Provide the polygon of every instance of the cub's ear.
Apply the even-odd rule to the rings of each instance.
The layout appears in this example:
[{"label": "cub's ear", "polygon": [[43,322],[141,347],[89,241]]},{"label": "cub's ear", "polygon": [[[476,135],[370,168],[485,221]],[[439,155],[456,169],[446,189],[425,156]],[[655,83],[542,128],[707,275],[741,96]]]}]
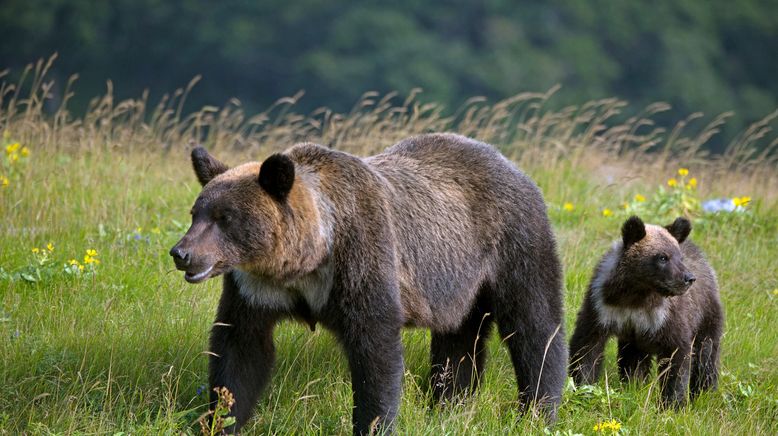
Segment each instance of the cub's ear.
[{"label": "cub's ear", "polygon": [[205,185],[215,177],[229,169],[226,165],[217,160],[212,156],[201,146],[196,146],[191,153],[191,157],[194,171],[201,185]]},{"label": "cub's ear", "polygon": [[646,235],[645,225],[639,217],[635,216],[632,216],[625,221],[622,227],[622,233],[623,245],[625,249],[631,245],[643,239]]},{"label": "cub's ear", "polygon": [[282,154],[273,154],[264,161],[261,166],[258,179],[259,185],[269,194],[277,200],[281,202],[285,200],[293,185],[295,177],[294,161]]},{"label": "cub's ear", "polygon": [[673,237],[677,240],[679,244],[684,242],[690,234],[692,228],[691,223],[689,220],[683,217],[678,217],[672,224],[665,226],[665,227]]}]

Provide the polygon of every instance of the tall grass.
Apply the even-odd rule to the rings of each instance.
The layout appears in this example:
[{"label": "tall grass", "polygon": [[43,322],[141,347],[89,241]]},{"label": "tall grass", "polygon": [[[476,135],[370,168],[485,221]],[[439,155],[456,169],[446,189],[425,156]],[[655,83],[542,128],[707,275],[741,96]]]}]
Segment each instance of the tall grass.
[{"label": "tall grass", "polygon": [[[607,378],[593,387],[567,387],[558,425],[547,431],[592,433],[594,424],[615,418],[628,433],[773,434],[778,432],[778,294],[774,260],[778,255],[778,180],[775,127],[777,111],[738,136],[722,155],[710,156],[703,146],[726,120],[726,115],[709,118],[694,113],[666,132],[651,120],[669,107],[658,103],[638,112],[619,99],[605,99],[555,111],[548,107],[555,91],[523,94],[494,103],[476,97],[451,114],[439,105],[419,103],[416,91],[405,97],[366,93],[348,114],[322,109],[304,115],[294,111],[299,95],[282,100],[258,115],[246,115],[238,101],[185,113],[185,100],[197,80],[152,105],[147,96],[116,102],[110,81],[105,95],[94,99],[82,117],[67,111],[73,79],[63,86],[65,96],[54,102],[55,83],[46,78],[52,59],[30,66],[17,81],[0,83],[0,131],[31,150],[26,163],[18,163],[8,186],[0,193],[0,433],[127,433],[198,432],[196,419],[205,409],[207,335],[218,298],[218,280],[191,287],[174,271],[166,253],[186,227],[189,208],[199,189],[186,156],[190,141],[201,142],[230,164],[260,158],[300,141],[313,141],[360,155],[372,154],[413,133],[453,130],[494,144],[539,182],[548,202],[566,272],[566,319],[569,333],[596,259],[610,244],[627,212],[618,207],[639,192],[650,200],[637,206],[649,220],[670,219],[648,205],[663,194],[657,189],[683,165],[700,181],[695,197],[750,196],[753,200],[745,212],[715,216],[695,215],[694,240],[703,247],[719,276],[728,321],[723,342],[721,387],[682,411],[659,411],[655,383],[631,385],[618,382],[613,344],[607,349]],[[346,362],[330,333],[289,323],[278,329],[275,337],[279,354],[273,380],[247,430],[253,433],[350,433],[351,393]],[[404,333],[406,372],[398,430],[403,433],[434,434],[544,432],[543,424],[516,414],[516,388],[509,359],[496,336],[489,345],[491,357],[478,396],[447,408],[428,408],[429,333],[417,330]],[[65,274],[62,269],[70,258],[80,259],[86,249],[97,249],[101,261],[94,274]],[[18,273],[38,267],[31,247],[42,248],[50,241],[55,246],[36,283],[21,279]],[[614,216],[603,216],[602,208],[615,210]]]}]

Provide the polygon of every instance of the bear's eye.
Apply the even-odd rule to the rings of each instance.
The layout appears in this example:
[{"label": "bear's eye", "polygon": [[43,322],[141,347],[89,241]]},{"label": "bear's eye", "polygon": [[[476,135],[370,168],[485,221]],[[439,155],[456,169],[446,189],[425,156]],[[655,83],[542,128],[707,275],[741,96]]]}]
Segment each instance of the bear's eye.
[{"label": "bear's eye", "polygon": [[232,211],[228,210],[224,210],[218,212],[214,214],[214,220],[224,224],[231,222],[233,219],[233,215]]},{"label": "bear's eye", "polygon": [[667,255],[663,254],[660,254],[658,257],[658,261],[661,263],[665,263],[669,260]]}]

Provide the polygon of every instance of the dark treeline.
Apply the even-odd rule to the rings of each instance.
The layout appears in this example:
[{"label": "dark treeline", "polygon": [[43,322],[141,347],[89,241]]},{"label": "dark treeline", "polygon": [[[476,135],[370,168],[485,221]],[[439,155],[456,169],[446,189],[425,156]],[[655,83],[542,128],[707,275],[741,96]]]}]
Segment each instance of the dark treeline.
[{"label": "dark treeline", "polygon": [[204,76],[189,99],[191,106],[221,105],[230,97],[238,97],[249,110],[260,110],[279,98],[305,90],[299,111],[324,106],[347,111],[365,90],[409,92],[414,87],[424,88],[423,99],[439,101],[453,108],[476,94],[497,100],[523,91],[545,91],[557,83],[563,86],[555,100],[560,105],[614,96],[626,99],[638,107],[657,101],[668,101],[675,108],[664,121],[675,120],[698,110],[712,116],[728,110],[736,111],[728,136],[778,107],[778,2],[770,0],[557,1],[460,0],[442,1],[242,0],[224,1],[166,0],[1,0],[0,5],[0,67],[18,72],[29,62],[59,52],[54,74],[62,81],[74,72],[80,74],[74,106],[84,108],[88,99],[105,91],[105,80],[111,78],[120,97],[138,96],[147,87],[156,96],[183,86],[197,74]]}]

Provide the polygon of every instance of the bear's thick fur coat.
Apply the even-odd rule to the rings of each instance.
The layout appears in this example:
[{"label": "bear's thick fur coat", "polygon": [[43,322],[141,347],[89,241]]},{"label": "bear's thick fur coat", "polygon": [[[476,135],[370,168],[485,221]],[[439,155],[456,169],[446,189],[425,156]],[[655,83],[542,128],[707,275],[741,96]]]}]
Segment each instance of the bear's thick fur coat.
[{"label": "bear's thick fur coat", "polygon": [[601,371],[604,348],[609,337],[618,337],[618,367],[622,379],[645,379],[650,373],[653,356],[658,358],[663,404],[677,407],[686,403],[688,391],[692,398],[707,389],[715,389],[717,384],[719,349],[723,326],[723,314],[715,274],[698,247],[687,238],[691,230],[691,223],[683,217],[666,226],[646,225],[637,217],[631,217],[622,226],[622,240],[617,241],[598,264],[578,316],[570,347],[570,372],[577,384],[593,384]]},{"label": "bear's thick fur coat", "polygon": [[533,402],[553,421],[564,384],[567,353],[563,323],[562,272],[542,195],[534,183],[490,145],[454,134],[431,134],[408,138],[375,156],[361,158],[309,143],[299,144],[260,163],[249,163],[230,169],[199,147],[192,152],[195,173],[204,186],[192,209],[192,226],[170,253],[190,283],[224,273],[223,290],[210,342],[210,385],[227,387],[235,396],[236,429],[245,424],[270,376],[274,360],[273,328],[280,319],[295,318],[314,327],[317,323],[332,331],[344,348],[351,372],[354,433],[362,434],[378,429],[391,430],[398,410],[404,372],[401,330],[405,325],[431,329],[432,392],[438,401],[475,388],[484,365],[485,344],[494,323],[509,350],[523,406]]}]

